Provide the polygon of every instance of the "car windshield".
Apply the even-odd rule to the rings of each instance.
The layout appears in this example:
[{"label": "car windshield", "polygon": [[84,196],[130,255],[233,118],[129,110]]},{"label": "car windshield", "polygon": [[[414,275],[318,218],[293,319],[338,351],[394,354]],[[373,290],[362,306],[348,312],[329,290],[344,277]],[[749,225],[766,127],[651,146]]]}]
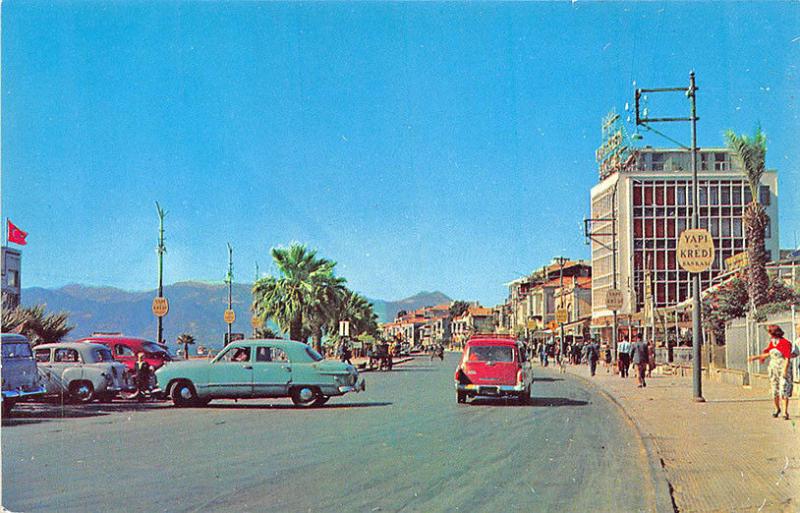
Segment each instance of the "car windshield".
[{"label": "car windshield", "polygon": [[154,343],[150,342],[145,342],[142,344],[142,348],[145,352],[152,353],[166,353],[165,349]]},{"label": "car windshield", "polygon": [[490,361],[495,362],[513,362],[513,348],[508,346],[473,346],[469,348],[468,361],[475,362],[486,362]]},{"label": "car windshield", "polygon": [[110,350],[105,348],[101,349],[95,349],[92,353],[95,362],[108,362],[114,360],[113,356]]},{"label": "car windshield", "polygon": [[18,343],[2,343],[2,358],[27,358],[32,356],[31,348],[30,348],[29,344],[22,342]]}]

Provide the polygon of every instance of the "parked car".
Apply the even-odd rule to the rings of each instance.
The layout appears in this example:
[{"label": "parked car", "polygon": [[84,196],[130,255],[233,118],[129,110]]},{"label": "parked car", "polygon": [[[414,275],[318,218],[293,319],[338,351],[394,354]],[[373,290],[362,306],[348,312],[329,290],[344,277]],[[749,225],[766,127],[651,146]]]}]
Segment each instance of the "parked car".
[{"label": "parked car", "polygon": [[10,334],[2,333],[0,337],[2,348],[2,412],[4,416],[9,414],[16,402],[23,398],[40,396],[45,393],[45,389],[40,380],[36,365],[28,339],[24,336],[19,334]]},{"label": "parked car", "polygon": [[265,398],[288,397],[298,406],[321,406],[331,397],[365,390],[364,380],[352,365],[325,359],[307,344],[286,340],[256,339],[237,341],[229,344],[214,359],[169,362],[155,372],[158,386],[157,391],[170,397],[176,406],[204,405],[217,398]]},{"label": "parked car", "polygon": [[76,342],[82,342],[106,345],[111,350],[114,359],[124,364],[131,374],[135,374],[135,367],[138,355],[143,352],[145,361],[155,370],[161,367],[165,363],[174,359],[170,354],[166,346],[141,338],[125,336],[121,334],[96,333],[91,336],[80,339]]},{"label": "parked car", "polygon": [[100,344],[71,342],[38,345],[33,349],[38,368],[48,395],[58,395],[78,403],[88,403],[96,398],[100,400],[110,400],[122,391],[134,390],[128,370],[124,364],[115,361],[108,347]]},{"label": "parked car", "polygon": [[527,357],[524,346],[510,336],[481,334],[471,337],[464,347],[461,361],[455,375],[455,385],[458,403],[465,403],[469,397],[488,396],[499,397],[514,396],[523,404],[527,404],[530,399],[533,376],[530,362]]}]

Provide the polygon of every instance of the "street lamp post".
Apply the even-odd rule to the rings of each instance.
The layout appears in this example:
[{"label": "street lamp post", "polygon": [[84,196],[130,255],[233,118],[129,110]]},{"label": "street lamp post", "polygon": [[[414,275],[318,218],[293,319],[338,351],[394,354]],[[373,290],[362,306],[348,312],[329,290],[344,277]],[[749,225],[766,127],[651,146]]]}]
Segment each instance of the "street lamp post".
[{"label": "street lamp post", "polygon": [[[164,218],[167,212],[161,208],[158,202],[156,202],[157,211],[159,219],[159,236],[157,249],[156,249],[158,257],[158,286],[157,297],[163,297],[163,256],[166,251],[164,240]],[[157,315],[157,335],[156,339],[159,344],[163,343],[163,315]]]},{"label": "street lamp post", "polygon": [[[563,295],[563,269],[566,262],[568,262],[568,259],[562,256],[555,259],[559,266],[559,286],[560,310],[563,310],[563,306],[564,300]],[[560,353],[562,360],[564,357],[565,339],[564,330],[564,323],[560,321],[560,342],[559,347]]]},{"label": "street lamp post", "polygon": [[[232,310],[232,291],[233,273],[232,250],[232,246],[227,242],[229,257],[228,273],[227,271],[226,281],[228,285],[228,310]],[[231,342],[232,334],[232,323],[228,322],[227,325],[227,340],[229,344]]]},{"label": "street lamp post", "polygon": [[[697,149],[696,124],[698,119],[696,111],[696,90],[695,73],[691,70],[689,88],[681,87],[646,89],[636,89],[635,94],[636,126],[640,125],[677,144],[682,148],[690,150],[692,174],[692,229],[699,229],[699,196],[697,162]],[[643,93],[660,93],[663,92],[684,92],[690,101],[690,117],[647,118],[646,109],[644,116],[640,116],[640,99]],[[692,281],[693,369],[693,392],[694,400],[700,402],[704,401],[702,394],[702,375],[701,349],[702,339],[700,301],[700,277],[698,272],[691,272]],[[649,126],[649,123],[662,122],[684,122],[689,121],[691,125],[691,147],[688,148],[668,136]]]}]

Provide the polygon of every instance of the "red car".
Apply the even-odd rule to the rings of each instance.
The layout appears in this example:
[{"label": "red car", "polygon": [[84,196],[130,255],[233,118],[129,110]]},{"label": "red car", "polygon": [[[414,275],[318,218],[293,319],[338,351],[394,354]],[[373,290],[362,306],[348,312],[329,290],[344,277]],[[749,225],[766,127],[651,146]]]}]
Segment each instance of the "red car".
[{"label": "red car", "polygon": [[125,336],[120,334],[96,333],[91,336],[79,340],[76,342],[86,342],[102,344],[108,347],[111,351],[115,360],[125,364],[132,374],[135,373],[135,367],[139,352],[145,355],[145,361],[151,366],[154,371],[173,359],[168,352],[166,347],[146,339]]},{"label": "red car", "polygon": [[533,377],[530,363],[527,357],[525,347],[513,337],[494,334],[477,334],[468,340],[463,351],[462,359],[455,374],[455,383],[458,403],[465,403],[469,397],[481,396],[502,397],[514,396],[522,404],[529,404]]}]

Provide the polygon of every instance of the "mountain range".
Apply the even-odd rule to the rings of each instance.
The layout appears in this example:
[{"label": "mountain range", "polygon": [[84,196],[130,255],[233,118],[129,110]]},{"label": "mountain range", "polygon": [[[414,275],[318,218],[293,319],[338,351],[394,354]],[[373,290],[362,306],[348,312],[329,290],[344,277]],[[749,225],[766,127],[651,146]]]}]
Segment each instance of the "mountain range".
[{"label": "mountain range", "polygon": [[[112,287],[96,287],[73,284],[53,289],[36,287],[24,288],[21,295],[23,305],[47,304],[47,311],[66,311],[70,313],[69,322],[76,326],[67,338],[74,339],[89,335],[96,331],[113,331],[154,340],[156,336],[156,322],[151,310],[152,299],[156,296],[156,290],[137,292],[128,291]],[[164,339],[172,343],[180,333],[188,332],[195,336],[198,343],[213,347],[221,345],[227,327],[223,320],[223,313],[227,307],[227,285],[188,281],[165,286],[164,295],[169,301],[169,311],[163,321]],[[408,310],[450,302],[451,298],[440,292],[421,292],[413,296],[395,301],[369,299],[381,323],[389,321],[401,310]],[[251,285],[234,283],[232,287],[232,303],[236,316],[232,332],[251,333],[249,308],[252,302]]]}]

